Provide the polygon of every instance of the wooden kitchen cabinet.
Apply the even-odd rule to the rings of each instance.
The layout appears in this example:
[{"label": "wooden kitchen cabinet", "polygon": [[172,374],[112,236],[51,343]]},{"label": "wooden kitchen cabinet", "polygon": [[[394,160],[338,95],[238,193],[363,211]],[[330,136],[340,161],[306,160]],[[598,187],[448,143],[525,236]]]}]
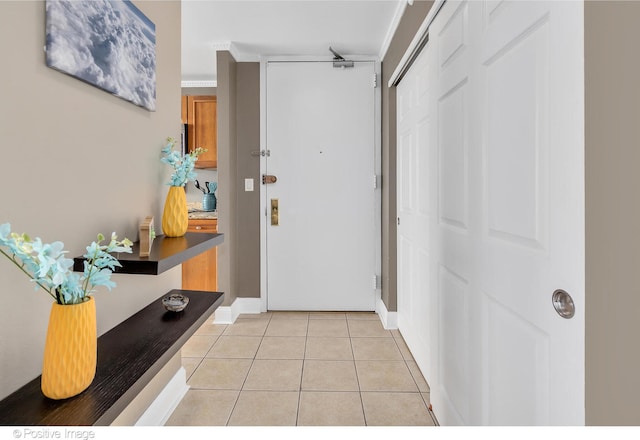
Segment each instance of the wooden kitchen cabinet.
[{"label": "wooden kitchen cabinet", "polygon": [[181,99],[181,120],[182,124],[187,124],[188,122],[187,111],[188,105],[188,101],[187,96],[182,96]]},{"label": "wooden kitchen cabinet", "polygon": [[216,96],[183,96],[182,103],[182,116],[184,120],[186,114],[187,132],[187,146],[189,152],[199,147],[209,150],[200,156],[195,166],[197,168],[217,168],[217,100]]},{"label": "wooden kitchen cabinet", "polygon": [[[182,264],[182,290],[217,291],[217,248],[215,247],[197,256],[193,257]],[[189,219],[187,232],[217,233],[217,219]]]}]

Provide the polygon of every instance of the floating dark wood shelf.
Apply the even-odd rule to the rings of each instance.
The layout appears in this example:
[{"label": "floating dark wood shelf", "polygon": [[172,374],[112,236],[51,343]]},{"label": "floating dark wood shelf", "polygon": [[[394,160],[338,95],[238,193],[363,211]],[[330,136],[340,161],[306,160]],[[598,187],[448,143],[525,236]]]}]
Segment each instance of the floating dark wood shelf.
[{"label": "floating dark wood shelf", "polygon": [[[187,232],[183,237],[170,238],[162,235],[155,238],[152,245],[150,255],[146,257],[139,257],[139,242],[134,243],[131,254],[127,253],[120,253],[116,256],[123,267],[115,269],[114,273],[157,275],[176,266],[197,255],[223,243],[224,234]],[[74,262],[74,271],[80,272],[84,270],[84,257],[75,257]]]},{"label": "floating dark wood shelf", "polygon": [[37,425],[68,425],[72,426],[109,425],[128,405],[179,350],[190,337],[223,302],[224,293],[182,290],[174,290],[168,293],[180,293],[189,297],[189,304],[182,312],[174,313],[165,311],[160,298],[98,338],[97,369],[95,378],[89,388],[77,396],[63,400],[52,400],[45,397],[40,390],[41,378],[36,378],[0,402],[0,425],[26,426]]}]

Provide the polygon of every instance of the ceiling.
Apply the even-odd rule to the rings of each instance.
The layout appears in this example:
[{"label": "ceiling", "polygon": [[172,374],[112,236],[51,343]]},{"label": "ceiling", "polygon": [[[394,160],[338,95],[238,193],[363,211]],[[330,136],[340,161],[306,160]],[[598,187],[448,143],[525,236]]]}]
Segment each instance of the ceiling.
[{"label": "ceiling", "polygon": [[265,56],[308,56],[333,58],[329,47],[344,56],[374,56],[382,59],[406,4],[406,0],[236,0],[229,1],[214,0],[182,0],[182,86],[215,86],[217,82],[215,55],[217,50],[229,50],[237,61],[258,61]]}]

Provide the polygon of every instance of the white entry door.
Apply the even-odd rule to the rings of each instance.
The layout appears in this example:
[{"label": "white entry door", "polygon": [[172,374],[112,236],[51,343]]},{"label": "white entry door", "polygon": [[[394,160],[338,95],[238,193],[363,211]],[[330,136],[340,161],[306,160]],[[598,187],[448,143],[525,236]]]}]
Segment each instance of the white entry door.
[{"label": "white entry door", "polygon": [[[266,143],[270,153],[266,161],[267,174],[276,176],[277,182],[264,186],[267,210],[266,241],[267,275],[267,310],[281,310],[374,311],[376,287],[374,281],[379,259],[376,255],[379,249],[379,211],[374,180],[376,174],[375,89],[373,85],[375,62],[356,62],[353,68],[334,68],[332,62],[268,62],[266,69]],[[277,222],[275,209],[272,203],[277,203]]]},{"label": "white entry door", "polygon": [[[577,1],[506,1],[446,1],[430,27],[426,58],[427,74],[416,87],[427,90],[427,139],[408,149],[417,159],[428,158],[416,171],[409,167],[399,129],[399,182],[401,195],[399,295],[405,295],[404,283],[423,287],[398,300],[399,326],[417,305],[429,327],[420,336],[430,359],[418,362],[431,386],[431,401],[435,414],[442,425],[584,425],[584,317],[585,265],[584,222],[584,27],[583,4]],[[568,319],[557,314],[551,297],[559,288],[572,295],[576,315]],[[415,219],[421,224],[405,235],[404,217]],[[431,203],[420,203],[420,191],[431,194]],[[405,213],[406,190],[411,203]],[[402,98],[411,93],[398,89]]]}]

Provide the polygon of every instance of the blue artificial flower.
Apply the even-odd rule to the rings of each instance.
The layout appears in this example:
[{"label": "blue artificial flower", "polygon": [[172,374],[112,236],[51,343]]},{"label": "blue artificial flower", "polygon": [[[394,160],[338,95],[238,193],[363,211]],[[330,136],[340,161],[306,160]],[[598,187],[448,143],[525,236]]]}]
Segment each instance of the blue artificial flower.
[{"label": "blue artificial flower", "polygon": [[72,268],[74,263],[72,259],[70,259],[60,256],[56,261],[55,267],[53,269],[53,275],[52,280],[55,285],[58,286],[62,285],[69,276],[73,273]]},{"label": "blue artificial flower", "polygon": [[5,223],[0,225],[0,245],[5,245],[5,244],[9,238],[11,230],[10,223]]},{"label": "blue artificial flower", "polygon": [[90,244],[85,255],[85,270],[82,276],[72,271],[73,261],[65,257],[64,244],[58,241],[50,244],[43,243],[39,237],[33,240],[27,235],[11,233],[10,223],[0,224],[0,254],[4,255],[36,284],[36,288],[42,288],[60,304],[75,304],[83,302],[96,286],[104,286],[111,290],[116,284],[109,279],[115,268],[121,266],[116,257],[109,253],[114,251],[131,253],[132,242],[126,238],[120,241],[114,232],[108,245],[100,245],[104,238],[103,234],[98,234],[98,241]]},{"label": "blue artificial flower", "polygon": [[[43,244],[39,237],[32,242],[32,250],[39,265],[39,271],[38,273],[39,277],[45,277],[49,272],[53,266],[57,266],[57,260],[62,256],[63,252],[64,244],[58,241],[51,244]],[[61,283],[57,283],[53,283],[59,285]]]},{"label": "blue artificial flower", "polygon": [[193,171],[197,160],[197,157],[208,150],[199,147],[182,157],[180,153],[174,150],[174,146],[177,141],[173,138],[168,137],[167,140],[167,145],[161,150],[164,155],[161,159],[161,162],[170,165],[174,170],[170,178],[168,185],[173,186],[183,186],[189,181],[195,180],[197,174]]},{"label": "blue artificial flower", "polygon": [[101,270],[92,272],[89,278],[89,285],[93,287],[98,286],[105,286],[110,290],[117,285],[112,280],[111,282],[110,277],[112,272],[106,268]]}]

